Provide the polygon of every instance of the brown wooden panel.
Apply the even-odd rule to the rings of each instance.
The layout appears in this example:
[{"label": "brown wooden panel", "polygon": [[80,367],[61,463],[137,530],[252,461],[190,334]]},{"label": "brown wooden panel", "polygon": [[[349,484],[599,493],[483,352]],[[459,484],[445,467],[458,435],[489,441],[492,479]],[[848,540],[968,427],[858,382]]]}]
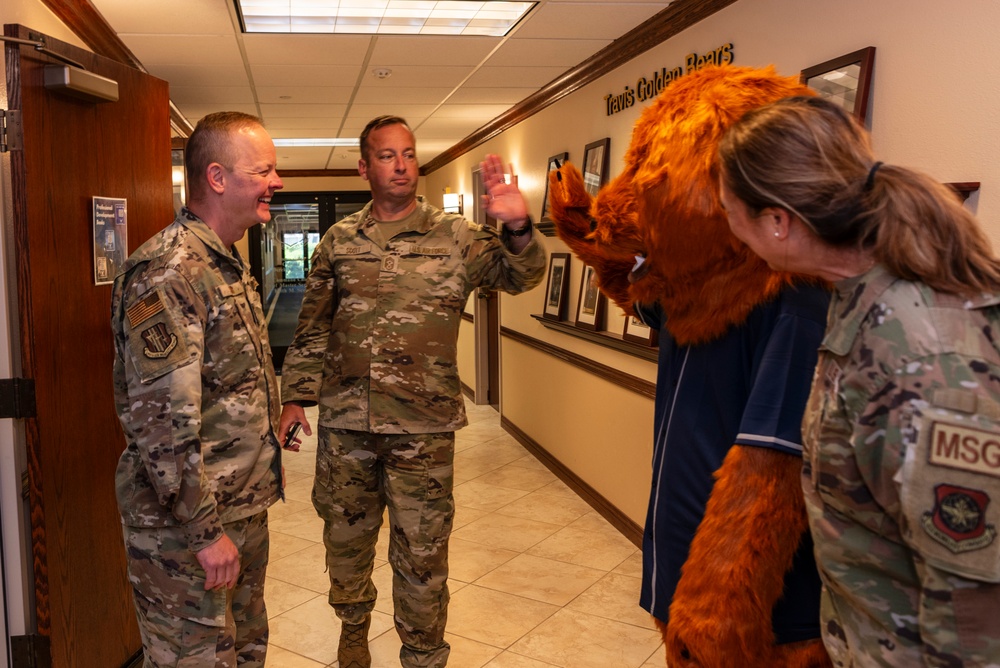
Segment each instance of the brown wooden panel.
[{"label": "brown wooden panel", "polygon": [[[38,632],[50,636],[53,667],[120,667],[140,646],[126,575],[120,525],[114,494],[114,470],[125,442],[114,409],[111,381],[113,346],[109,323],[111,285],[93,285],[93,252],[92,195],[127,198],[129,252],[173,219],[168,84],[135,69],[45,36],[46,48],[84,64],[89,70],[119,82],[119,102],[94,104],[44,90],[43,66],[58,62],[27,46],[7,45],[9,107],[23,111],[24,150],[12,152],[11,161],[22,367],[24,375],[35,380],[38,417],[26,421]],[[5,35],[37,40],[38,34],[21,26],[5,26]]]}]

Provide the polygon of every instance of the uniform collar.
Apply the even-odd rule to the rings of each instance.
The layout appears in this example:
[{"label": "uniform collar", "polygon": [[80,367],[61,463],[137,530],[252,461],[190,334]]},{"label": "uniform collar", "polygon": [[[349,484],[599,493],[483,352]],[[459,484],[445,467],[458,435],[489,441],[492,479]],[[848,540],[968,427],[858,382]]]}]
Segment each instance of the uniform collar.
[{"label": "uniform collar", "polygon": [[187,208],[183,207],[176,220],[186,228],[211,250],[233,263],[242,271],[244,265],[243,260],[235,246],[227,248],[215,232],[199,217]]},{"label": "uniform collar", "polygon": [[[821,347],[837,355],[846,355],[850,350],[866,317],[885,292],[896,282],[900,280],[879,263],[864,274],[836,282],[828,314],[827,331]],[[970,310],[986,308],[1000,304],[1000,293],[984,293],[962,298],[936,293],[923,283],[915,282],[917,287],[928,304],[941,304],[949,302]]]},{"label": "uniform collar", "polygon": [[836,282],[828,313],[827,331],[821,346],[837,355],[845,355],[849,352],[865,318],[876,301],[898,278],[891,275],[881,264],[876,264],[866,273]]},{"label": "uniform collar", "polygon": [[[423,196],[417,195],[417,207],[413,213],[409,214],[410,222],[401,232],[415,232],[426,235],[438,222],[437,209],[428,203]],[[358,217],[359,223],[358,229],[366,235],[370,240],[381,248],[385,248],[387,241],[382,234],[377,222],[372,215],[373,204],[370,200],[361,211]]]}]

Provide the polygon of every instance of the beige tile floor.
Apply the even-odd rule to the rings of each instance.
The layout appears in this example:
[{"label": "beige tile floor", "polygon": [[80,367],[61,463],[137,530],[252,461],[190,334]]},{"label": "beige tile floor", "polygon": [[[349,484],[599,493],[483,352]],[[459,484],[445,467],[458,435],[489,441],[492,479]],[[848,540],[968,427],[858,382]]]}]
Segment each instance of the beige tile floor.
[{"label": "beige tile floor", "polygon": [[[456,434],[456,519],[450,547],[450,588],[452,596],[446,637],[452,647],[450,668],[666,668],[661,638],[647,613],[638,607],[641,561],[640,551],[500,427],[498,413],[491,408],[467,403],[470,425]],[[317,439],[306,436],[300,453],[285,456],[287,502],[271,508],[271,559],[265,588],[271,631],[267,668],[335,668],[340,624],[326,600],[328,586],[321,535],[322,524],[309,502]],[[386,559],[385,526],[373,577],[380,594],[369,635],[374,668],[397,667],[400,642],[392,624],[391,570]],[[315,426],[316,411],[306,413]]]}]

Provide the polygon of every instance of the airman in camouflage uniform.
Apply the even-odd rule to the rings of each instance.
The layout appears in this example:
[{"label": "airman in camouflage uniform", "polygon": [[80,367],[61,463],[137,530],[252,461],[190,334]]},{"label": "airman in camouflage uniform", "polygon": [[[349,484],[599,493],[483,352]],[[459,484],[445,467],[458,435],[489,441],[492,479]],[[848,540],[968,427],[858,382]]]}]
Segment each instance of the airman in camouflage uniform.
[{"label": "airman in camouflage uniform", "polygon": [[[474,225],[459,215],[444,213],[414,195],[417,175],[412,134],[401,118],[370,123],[372,148],[362,141],[362,174],[372,182],[373,200],[362,211],[333,225],[315,250],[294,340],[282,368],[282,433],[295,420],[306,421],[301,406],[319,403],[319,443],[312,503],[325,522],[324,535],[331,586],[330,603],[344,624],[337,658],[344,668],[371,665],[366,642],[367,626],[377,593],[370,577],[384,508],[388,505],[391,526],[389,556],[394,572],[395,625],[403,643],[399,658],[405,667],[446,665],[450,646],[443,640],[447,607],[447,547],[454,513],[453,488],[454,431],[467,424],[457,369],[457,336],[467,297],[477,286],[519,293],[540,283],[547,258],[537,239]],[[517,223],[508,227],[523,229],[526,213],[519,191],[504,182],[499,160],[492,156],[484,166],[484,184],[495,198],[514,199],[509,209],[500,207],[490,212],[497,218]],[[377,220],[389,208],[401,215]]]},{"label": "airman in camouflage uniform", "polygon": [[875,160],[867,132],[841,105],[819,97],[792,97],[752,110],[728,130],[719,147],[720,191],[733,232],[774,268],[820,277],[836,285],[802,428],[804,443],[803,488],[822,583],[821,625],[830,659],[835,666],[1000,666],[1000,543],[995,536],[1000,514],[1000,262],[978,223],[950,189],[925,173]]},{"label": "airman in camouflage uniform", "polygon": [[[280,449],[275,434],[280,406],[264,316],[253,278],[232,242],[233,229],[215,227],[185,208],[174,222],[135,251],[117,277],[113,288],[111,321],[117,353],[114,368],[115,401],[128,445],[117,468],[116,485],[128,565],[147,668],[170,666],[228,668],[263,667],[269,633],[263,591],[268,552],[267,509],[280,495]],[[231,168],[220,170],[223,195],[204,188],[191,190],[203,194],[192,204],[214,221],[233,198],[252,212],[266,208],[259,198],[281,186],[276,174],[262,172],[255,159],[270,160],[266,154],[244,153]],[[242,115],[222,121],[215,131],[264,133],[256,119]],[[224,219],[240,231],[264,213]],[[231,152],[247,148],[234,140]],[[271,140],[256,136],[266,149]],[[198,131],[188,143],[199,144]],[[254,158],[249,172],[244,158]]]},{"label": "airman in camouflage uniform", "polygon": [[983,666],[1000,664],[1000,545],[995,528],[1000,521],[1000,359],[995,333],[1000,331],[1000,294],[967,299],[935,292],[923,284],[899,280],[878,266],[867,274],[838,283],[804,426],[806,445],[804,482],[812,526],[823,533],[815,546],[825,585],[822,618],[826,646],[836,666]]}]

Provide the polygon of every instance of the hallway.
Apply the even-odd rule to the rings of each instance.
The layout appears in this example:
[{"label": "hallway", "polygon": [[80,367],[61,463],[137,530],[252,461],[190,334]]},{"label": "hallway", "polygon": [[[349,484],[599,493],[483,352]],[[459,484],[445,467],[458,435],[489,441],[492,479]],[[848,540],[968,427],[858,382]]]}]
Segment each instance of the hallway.
[{"label": "hallway", "polygon": [[[457,433],[455,470],[457,511],[450,552],[450,603],[447,638],[452,647],[450,668],[588,668],[665,668],[662,643],[649,615],[638,606],[641,564],[641,552],[501,428],[496,410],[467,402],[470,425]],[[275,668],[335,668],[340,624],[327,602],[328,585],[321,534],[322,525],[310,503],[316,444],[316,437],[304,437],[301,452],[285,454],[287,502],[270,510],[271,554],[266,590],[271,629],[267,666]],[[369,634],[374,668],[398,667],[399,641],[392,623],[391,570],[386,559],[387,521],[380,536],[374,578],[380,593]],[[316,408],[306,409],[310,422],[315,426]]]}]

